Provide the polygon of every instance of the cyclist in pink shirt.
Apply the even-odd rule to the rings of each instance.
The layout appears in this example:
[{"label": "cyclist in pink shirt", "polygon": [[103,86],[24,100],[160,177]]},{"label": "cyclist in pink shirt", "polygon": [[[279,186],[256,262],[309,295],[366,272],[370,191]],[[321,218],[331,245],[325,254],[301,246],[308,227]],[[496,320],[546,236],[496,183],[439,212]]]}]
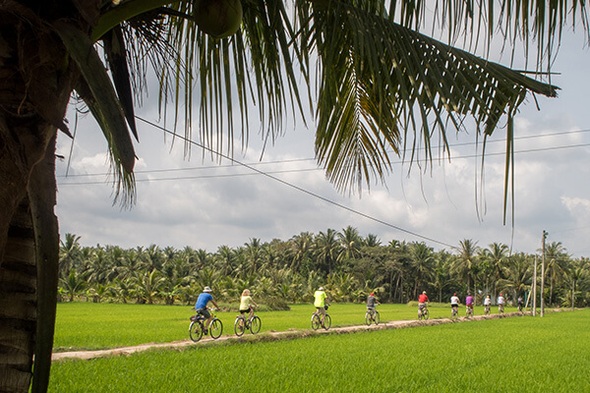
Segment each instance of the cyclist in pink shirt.
[{"label": "cyclist in pink shirt", "polygon": [[472,315],[473,315],[474,298],[469,292],[465,300],[466,307],[467,307]]}]

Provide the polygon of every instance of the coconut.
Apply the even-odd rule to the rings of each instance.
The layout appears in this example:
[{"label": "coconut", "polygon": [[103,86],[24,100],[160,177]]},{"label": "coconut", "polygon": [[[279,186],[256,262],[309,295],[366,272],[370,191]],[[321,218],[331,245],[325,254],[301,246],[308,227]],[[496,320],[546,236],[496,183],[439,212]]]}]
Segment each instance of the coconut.
[{"label": "coconut", "polygon": [[215,38],[224,38],[234,34],[240,27],[242,20],[242,6],[240,0],[196,0],[194,6],[194,18],[201,31]]}]

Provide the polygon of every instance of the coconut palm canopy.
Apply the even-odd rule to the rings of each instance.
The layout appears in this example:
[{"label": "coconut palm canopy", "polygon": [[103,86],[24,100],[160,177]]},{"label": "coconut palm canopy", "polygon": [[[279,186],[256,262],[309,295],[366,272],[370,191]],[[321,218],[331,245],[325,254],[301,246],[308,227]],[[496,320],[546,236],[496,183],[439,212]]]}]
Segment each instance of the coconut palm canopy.
[{"label": "coconut palm canopy", "polygon": [[[509,142],[511,138],[511,120],[528,93],[554,97],[558,88],[546,82],[548,67],[564,26],[579,25],[588,33],[588,6],[585,1],[491,1],[275,0],[197,0],[189,1],[139,0],[3,0],[0,7],[0,106],[0,179],[2,183],[0,233],[0,347],[14,349],[0,354],[0,391],[28,391],[35,352],[34,392],[47,389],[57,288],[58,232],[55,214],[55,139],[57,130],[70,134],[64,115],[72,94],[82,99],[100,125],[110,149],[117,193],[126,203],[134,199],[134,140],[140,137],[133,110],[143,98],[148,77],[155,74],[160,84],[159,102],[164,111],[172,102],[176,119],[188,124],[182,132],[214,151],[232,152],[234,135],[240,133],[247,141],[249,109],[255,105],[269,139],[281,133],[281,119],[291,113],[305,113],[310,101],[317,126],[315,146],[317,159],[337,189],[348,190],[385,176],[392,168],[386,151],[391,150],[412,162],[417,142],[428,148],[435,134],[445,141],[449,131],[460,130],[465,117],[473,118],[483,139],[492,134],[502,118],[507,118]],[[486,53],[493,38],[499,35],[509,48],[521,42],[526,53],[534,50],[539,54],[531,69],[538,76],[516,71],[473,54]],[[445,30],[445,37],[421,33]]]}]

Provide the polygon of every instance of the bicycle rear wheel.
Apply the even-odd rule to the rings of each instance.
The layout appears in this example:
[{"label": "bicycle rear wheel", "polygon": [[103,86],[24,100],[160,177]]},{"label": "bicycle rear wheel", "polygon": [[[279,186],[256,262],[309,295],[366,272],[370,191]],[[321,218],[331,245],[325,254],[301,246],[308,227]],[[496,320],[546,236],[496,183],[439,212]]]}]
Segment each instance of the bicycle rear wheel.
[{"label": "bicycle rear wheel", "polygon": [[235,334],[239,337],[243,335],[245,331],[246,327],[245,318],[241,316],[238,316],[235,321],[234,326],[234,330]]},{"label": "bicycle rear wheel", "polygon": [[326,314],[324,318],[324,320],[322,325],[325,330],[328,330],[331,326],[331,318],[329,314]]},{"label": "bicycle rear wheel", "polygon": [[209,326],[209,332],[212,338],[215,339],[219,338],[222,334],[223,330],[223,325],[220,319],[214,318],[211,322]]},{"label": "bicycle rear wheel", "polygon": [[314,313],[311,318],[311,326],[313,330],[316,330],[320,328],[321,326],[321,320],[319,315],[315,313]]},{"label": "bicycle rear wheel", "polygon": [[196,342],[200,340],[203,334],[203,327],[201,322],[199,321],[194,321],[190,323],[189,329],[189,333],[190,337],[193,342]]}]

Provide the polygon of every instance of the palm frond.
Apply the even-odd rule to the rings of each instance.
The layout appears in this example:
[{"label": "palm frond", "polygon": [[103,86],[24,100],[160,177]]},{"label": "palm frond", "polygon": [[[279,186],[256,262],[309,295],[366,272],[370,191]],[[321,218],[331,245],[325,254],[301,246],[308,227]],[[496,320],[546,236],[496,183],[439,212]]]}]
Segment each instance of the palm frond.
[{"label": "palm frond", "polygon": [[134,198],[134,182],[133,169],[136,157],[124,114],[112,84],[104,67],[94,47],[94,43],[82,32],[73,26],[62,22],[55,22],[54,27],[55,31],[60,37],[69,54],[75,62],[82,76],[78,83],[77,89],[98,122],[110,147],[112,167],[116,176],[116,198],[122,190],[124,202],[132,202]]},{"label": "palm frond", "polygon": [[391,168],[386,149],[390,148],[398,154],[409,149],[412,161],[417,153],[416,146],[423,145],[427,156],[431,158],[430,139],[437,130],[446,145],[448,124],[459,130],[465,116],[469,114],[488,136],[494,131],[503,115],[512,116],[529,91],[555,97],[557,87],[534,80],[508,68],[488,61],[392,22],[381,9],[367,11],[343,2],[331,2],[329,8],[314,12],[313,34],[323,69],[317,110],[318,128],[316,143],[317,158],[325,167],[331,181],[342,191],[369,181],[367,174],[371,171],[380,179]]}]

